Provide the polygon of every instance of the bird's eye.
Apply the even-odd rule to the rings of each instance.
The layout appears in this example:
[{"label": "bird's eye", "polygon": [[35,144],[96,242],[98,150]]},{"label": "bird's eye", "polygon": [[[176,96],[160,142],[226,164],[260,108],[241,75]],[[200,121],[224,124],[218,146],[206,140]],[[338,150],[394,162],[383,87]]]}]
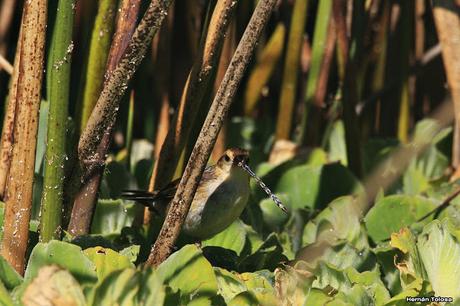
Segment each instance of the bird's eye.
[{"label": "bird's eye", "polygon": [[230,161],[230,157],[226,154],[224,156],[224,160],[225,162],[229,162]]}]

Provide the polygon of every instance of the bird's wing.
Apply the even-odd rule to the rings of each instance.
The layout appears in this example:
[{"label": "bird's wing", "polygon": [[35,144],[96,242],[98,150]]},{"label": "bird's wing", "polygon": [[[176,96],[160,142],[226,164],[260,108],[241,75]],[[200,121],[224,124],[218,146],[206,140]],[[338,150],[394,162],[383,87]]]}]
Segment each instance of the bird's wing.
[{"label": "bird's wing", "polygon": [[[172,200],[176,192],[178,186],[180,182],[180,178],[170,182],[160,190],[152,192],[137,190],[124,190],[121,195],[123,199],[135,201],[147,207],[152,210],[156,210],[157,211],[159,207],[155,208],[156,205],[165,206]],[[215,178],[215,171],[213,171],[213,166],[208,166],[203,173],[202,180],[210,180]],[[166,207],[162,207],[160,209],[162,210]]]}]

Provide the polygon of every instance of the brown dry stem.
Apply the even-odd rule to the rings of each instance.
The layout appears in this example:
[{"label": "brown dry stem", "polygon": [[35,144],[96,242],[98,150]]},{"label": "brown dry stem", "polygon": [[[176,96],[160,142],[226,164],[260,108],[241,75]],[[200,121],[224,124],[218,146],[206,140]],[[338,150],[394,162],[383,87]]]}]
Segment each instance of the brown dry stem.
[{"label": "brown dry stem", "polygon": [[240,82],[248,65],[253,52],[262,31],[268,21],[277,0],[259,0],[256,8],[237,48],[209,111],[197,141],[193,149],[175,196],[171,203],[168,214],[158,237],[152,248],[151,252],[147,261],[147,266],[157,266],[169,256],[176,240],[189,209],[203,172],[223,123]]},{"label": "brown dry stem", "polygon": [[155,164],[154,170],[150,181],[149,190],[154,190],[160,188],[160,184],[166,184],[172,179],[178,162],[185,145],[188,140],[191,128],[197,116],[202,101],[207,91],[212,84],[212,72],[217,64],[219,57],[219,50],[221,49],[228,24],[236,5],[237,1],[227,0],[219,0],[214,9],[208,29],[209,29],[202,53],[194,64],[187,80],[181,99],[179,107],[172,121],[171,127],[162,146],[159,157]]},{"label": "brown dry stem", "polygon": [[14,125],[10,126],[13,130],[11,163],[6,184],[4,201],[6,205],[4,219],[4,229],[1,250],[1,254],[20,274],[24,273],[25,258],[29,235],[29,225],[32,202],[32,195],[35,159],[36,137],[38,126],[38,114],[41,98],[41,91],[45,45],[47,0],[37,0],[24,2],[22,22],[22,34],[20,34],[20,54],[16,57],[15,68],[17,72],[15,84],[12,89],[12,95],[16,101],[12,103],[15,107]]}]

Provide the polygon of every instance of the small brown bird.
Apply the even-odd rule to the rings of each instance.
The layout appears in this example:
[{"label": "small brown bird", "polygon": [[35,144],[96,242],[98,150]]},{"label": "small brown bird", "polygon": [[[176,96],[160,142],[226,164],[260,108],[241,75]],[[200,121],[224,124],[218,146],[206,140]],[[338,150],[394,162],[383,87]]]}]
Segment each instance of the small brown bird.
[{"label": "small brown bird", "polygon": [[[204,171],[187,216],[182,229],[187,235],[200,239],[206,239],[222,231],[226,228],[240,216],[246,205],[248,200],[250,191],[249,184],[249,175],[254,177],[262,187],[282,210],[287,211],[281,202],[266,186],[255,174],[248,166],[249,156],[247,151],[239,148],[233,148],[225,151],[216,164],[208,167]],[[159,214],[164,216],[170,202],[173,198],[177,189],[180,179],[172,182],[162,189],[154,192],[137,191],[135,190],[125,191],[122,195],[123,198],[136,201],[148,207]]]}]

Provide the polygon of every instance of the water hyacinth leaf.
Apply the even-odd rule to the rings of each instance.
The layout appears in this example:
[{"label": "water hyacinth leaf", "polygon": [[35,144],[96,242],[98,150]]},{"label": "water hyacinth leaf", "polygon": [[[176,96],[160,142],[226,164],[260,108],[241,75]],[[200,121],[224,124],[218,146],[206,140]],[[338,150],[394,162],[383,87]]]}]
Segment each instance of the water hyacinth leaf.
[{"label": "water hyacinth leaf", "polygon": [[24,279],[26,280],[30,280],[36,277],[40,268],[47,265],[55,264],[68,270],[78,281],[82,285],[89,285],[95,283],[97,280],[97,276],[95,270],[95,266],[91,260],[85,256],[81,248],[72,244],[55,240],[53,240],[47,243],[38,243],[34,248],[30,256]]},{"label": "water hyacinth leaf", "polygon": [[[339,196],[351,194],[358,192],[363,189],[359,182],[348,169],[338,163],[332,163],[319,166],[307,165],[293,166],[280,174],[276,168],[272,170],[266,175],[262,179],[272,190],[276,194],[286,194],[290,200],[291,209],[302,208],[309,208],[320,209],[324,207],[331,201]],[[256,199],[264,198],[259,190],[253,189]],[[283,164],[277,167],[287,167]],[[338,180],[342,183],[337,184]]]},{"label": "water hyacinth leaf", "polygon": [[422,233],[418,236],[417,247],[429,280],[431,284],[436,296],[440,296],[451,297],[455,299],[460,297],[460,244],[455,236],[451,232],[448,219],[441,221],[435,220],[425,226]]},{"label": "water hyacinth leaf", "polygon": [[240,274],[239,276],[244,282],[249,291],[253,294],[261,305],[277,305],[278,301],[276,297],[276,293],[274,288],[271,284],[272,279],[268,279],[264,276],[273,274],[267,270],[261,270],[254,273],[248,273],[248,272]]},{"label": "water hyacinth leaf", "polygon": [[22,302],[26,305],[67,305],[82,306],[86,305],[85,297],[80,286],[73,276],[66,270],[62,269],[56,265],[42,266],[38,271],[38,274],[26,288],[22,297]]},{"label": "water hyacinth leaf", "polygon": [[224,299],[227,303],[231,301],[234,297],[243,292],[247,290],[247,288],[243,281],[239,278],[236,272],[231,272],[221,268],[216,267],[214,270],[217,279],[218,287],[218,292]]},{"label": "water hyacinth leaf", "polygon": [[[289,215],[280,212],[280,208],[276,206],[271,198],[267,198],[260,201],[259,205],[261,209],[265,223],[268,225],[271,230],[278,230],[288,221]],[[290,201],[288,196],[284,194],[277,194],[278,197],[287,208],[290,213],[291,209]]]},{"label": "water hyacinth leaf", "polygon": [[0,277],[1,283],[3,283],[6,288],[10,290],[19,285],[22,283],[23,279],[11,265],[1,256],[0,257]]},{"label": "water hyacinth leaf", "polygon": [[264,268],[270,270],[274,270],[279,263],[288,260],[283,254],[283,248],[275,233],[271,233],[265,240],[258,248],[254,253],[244,258],[239,264],[239,270],[246,271],[255,271],[260,270]]},{"label": "water hyacinth leaf", "polygon": [[366,234],[360,222],[362,214],[360,208],[359,199],[349,196],[345,196],[337,199],[330,203],[327,207],[305,226],[302,239],[302,247],[297,253],[296,258],[308,262],[313,268],[321,260],[328,262],[339,268],[345,268],[351,266],[356,268],[365,263],[369,253],[369,246]]},{"label": "water hyacinth leaf", "polygon": [[0,304],[6,306],[12,306],[14,305],[13,300],[8,291],[5,287],[3,283],[0,280]]},{"label": "water hyacinth leaf", "polygon": [[[151,268],[145,270],[141,273],[140,280],[139,291],[136,298],[138,305],[163,305],[163,302],[165,302],[164,306],[169,304],[165,301],[167,292],[166,290],[171,288],[165,288],[162,282],[161,278],[156,271]],[[172,299],[173,304],[179,302],[175,300],[175,294],[169,293],[168,298]]]},{"label": "water hyacinth leaf", "polygon": [[140,279],[140,273],[134,269],[130,268],[127,269],[115,271],[105,277],[100,284],[99,284],[90,292],[88,305],[98,305],[102,306],[119,305],[134,305],[135,298],[139,291]]},{"label": "water hyacinth leaf", "polygon": [[116,235],[120,234],[122,229],[127,226],[131,226],[133,220],[136,212],[136,204],[133,203],[127,204],[121,200],[102,200],[104,199],[98,201],[92,223],[91,228],[91,234]]},{"label": "water hyacinth leaf", "polygon": [[246,231],[243,224],[240,220],[237,220],[231,224],[228,228],[209,239],[202,241],[202,247],[211,246],[216,246],[235,251],[237,255],[240,255],[245,245],[246,241]]},{"label": "water hyacinth leaf", "polygon": [[98,246],[84,250],[84,254],[93,262],[96,268],[96,273],[99,280],[100,281],[108,275],[114,271],[129,268],[135,268],[128,257],[124,256],[117,252],[109,248],[105,248]]},{"label": "water hyacinth leaf", "polygon": [[128,258],[130,262],[134,263],[137,259],[140,251],[140,245],[132,245],[121,250],[119,253],[124,256]]},{"label": "water hyacinth leaf", "polygon": [[190,302],[192,298],[201,301],[206,304],[211,298],[217,294],[217,280],[211,265],[204,257],[201,251],[194,245],[186,245],[178,251],[173,254],[158,267],[157,272],[163,283],[169,286],[174,290],[180,290],[182,302],[186,304]]},{"label": "water hyacinth leaf", "polygon": [[245,291],[244,291],[235,296],[232,300],[229,301],[227,305],[230,306],[244,306],[242,305],[253,306],[260,305],[260,304],[256,297],[251,292]]},{"label": "water hyacinth leaf", "polygon": [[403,227],[410,225],[435,208],[435,204],[429,199],[418,196],[396,195],[391,195],[379,200],[368,212],[364,219],[369,236],[376,242],[378,242],[390,238],[390,234],[397,232]]},{"label": "water hyacinth leaf", "polygon": [[320,263],[315,271],[313,272],[316,277],[315,281],[313,281],[312,287],[320,289],[333,288],[339,293],[334,298],[353,304],[351,305],[382,305],[391,297],[380,278],[380,273],[378,267],[370,271],[358,272],[352,267],[347,268],[342,270],[326,263]]}]

